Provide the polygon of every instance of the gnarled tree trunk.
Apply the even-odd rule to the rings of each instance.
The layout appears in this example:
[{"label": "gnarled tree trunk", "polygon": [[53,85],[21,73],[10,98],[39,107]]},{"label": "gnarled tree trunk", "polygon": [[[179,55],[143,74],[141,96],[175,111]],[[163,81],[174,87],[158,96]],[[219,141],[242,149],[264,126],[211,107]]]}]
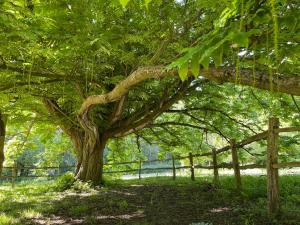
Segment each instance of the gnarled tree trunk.
[{"label": "gnarled tree trunk", "polygon": [[5,139],[6,127],[7,116],[2,114],[1,113],[0,111],[0,178],[2,174],[3,164],[5,159],[4,154],[4,143]]},{"label": "gnarled tree trunk", "polygon": [[76,151],[76,155],[77,163],[75,174],[77,179],[84,181],[91,181],[93,184],[98,185],[102,182],[103,164],[103,154],[106,143],[108,138],[100,134],[96,128],[93,132],[86,132],[80,129],[71,128],[66,130],[63,126],[61,126],[66,134],[70,137]]},{"label": "gnarled tree trunk", "polygon": [[84,132],[80,130],[76,129],[69,129],[69,131],[67,131],[64,129],[63,129],[65,133],[69,136],[74,146],[76,152],[76,156],[77,162],[75,174],[77,174],[78,173],[82,163],[83,154],[84,138]]},{"label": "gnarled tree trunk", "polygon": [[97,133],[95,135],[91,135],[86,133],[84,139],[82,147],[82,157],[80,163],[78,160],[78,164],[79,168],[76,174],[76,178],[77,178],[83,181],[89,181],[93,182],[93,184],[97,185],[101,183],[102,183],[103,165],[103,156],[104,150],[107,140],[104,136]]},{"label": "gnarled tree trunk", "polygon": [[77,164],[76,173],[76,178],[85,181],[90,181],[97,185],[102,182],[103,164],[103,153],[106,143],[108,139],[107,135],[101,133],[96,125],[88,117],[87,121],[83,121],[84,127],[85,129],[79,127],[79,123],[78,126],[75,121],[71,121],[71,118],[66,119],[66,115],[67,116],[59,106],[55,100],[44,98],[44,104],[49,112],[56,117],[59,122],[61,128],[70,138],[74,145],[76,152]]},{"label": "gnarled tree trunk", "polygon": [[107,139],[105,135],[101,135],[98,131],[98,129],[93,129],[93,132],[86,132],[80,129],[71,128],[66,130],[65,127],[61,126],[66,134],[69,136],[75,148],[76,152],[77,164],[75,174],[77,179],[84,181],[90,181],[97,185],[102,182],[103,164],[103,154]]}]

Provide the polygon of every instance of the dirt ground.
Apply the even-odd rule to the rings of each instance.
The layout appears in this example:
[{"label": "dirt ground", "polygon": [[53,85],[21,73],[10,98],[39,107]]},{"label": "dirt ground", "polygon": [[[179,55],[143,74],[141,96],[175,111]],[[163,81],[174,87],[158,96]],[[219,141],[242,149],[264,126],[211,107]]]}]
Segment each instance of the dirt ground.
[{"label": "dirt ground", "polygon": [[[60,224],[64,225],[71,224],[105,224],[109,225],[116,224],[157,225],[183,225],[198,224],[205,225],[209,224],[218,225],[257,225],[272,224],[267,221],[265,217],[261,217],[254,214],[251,210],[256,201],[244,200],[233,192],[225,192],[221,190],[216,190],[210,183],[205,184],[183,185],[154,185],[140,184],[120,185],[101,190],[94,193],[83,193],[79,194],[71,193],[63,193],[59,200],[46,202],[52,207],[48,214],[25,221],[26,224]],[[285,224],[300,224],[295,222]]]}]

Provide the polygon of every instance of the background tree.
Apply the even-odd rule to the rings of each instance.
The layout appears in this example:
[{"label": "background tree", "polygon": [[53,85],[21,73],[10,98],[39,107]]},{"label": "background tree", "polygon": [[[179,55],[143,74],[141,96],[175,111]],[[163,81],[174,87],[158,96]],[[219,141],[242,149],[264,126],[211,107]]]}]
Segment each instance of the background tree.
[{"label": "background tree", "polygon": [[6,129],[7,116],[6,115],[2,115],[0,110],[0,177],[2,174],[3,163],[5,159],[4,154],[4,145]]}]

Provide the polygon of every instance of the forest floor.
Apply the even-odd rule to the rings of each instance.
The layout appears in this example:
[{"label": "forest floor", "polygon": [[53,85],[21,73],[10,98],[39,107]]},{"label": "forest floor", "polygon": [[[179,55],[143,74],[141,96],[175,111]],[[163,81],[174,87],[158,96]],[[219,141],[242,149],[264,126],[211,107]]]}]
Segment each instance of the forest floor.
[{"label": "forest floor", "polygon": [[60,192],[55,189],[56,181],[37,180],[17,183],[13,190],[8,183],[0,184],[0,225],[55,224],[59,225],[92,224],[101,224],[164,225],[272,225],[300,225],[300,176],[284,176],[280,177],[281,193],[281,217],[273,222],[268,222],[266,208],[266,180],[264,176],[259,177],[243,176],[243,191],[239,196],[234,188],[234,180],[232,176],[221,177],[221,185],[218,189],[212,185],[209,177],[196,178],[194,182],[185,177],[178,177],[175,182],[169,177],[146,178],[141,180],[109,180],[104,187],[95,189],[82,183],[66,191]]}]

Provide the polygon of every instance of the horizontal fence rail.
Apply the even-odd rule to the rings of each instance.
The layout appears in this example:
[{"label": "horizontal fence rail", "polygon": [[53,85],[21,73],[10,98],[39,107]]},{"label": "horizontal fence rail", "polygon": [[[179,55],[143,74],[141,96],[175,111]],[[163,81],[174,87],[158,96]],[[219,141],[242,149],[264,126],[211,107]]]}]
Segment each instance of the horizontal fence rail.
[{"label": "horizontal fence rail", "polygon": [[277,169],[284,168],[289,168],[296,167],[300,167],[300,162],[285,162],[287,163],[283,163],[273,164],[273,168],[279,168]]},{"label": "horizontal fence rail", "polygon": [[[184,156],[177,156],[179,157],[174,156],[171,158],[166,159],[144,160],[139,160],[123,162],[108,162],[104,164],[104,166],[125,165],[147,163],[162,162],[189,159],[190,155]],[[235,147],[239,148],[243,147],[254,142],[263,140],[267,139],[268,135],[268,131],[263,131],[262,133],[256,134],[241,141],[235,143]],[[75,164],[74,166],[62,166],[58,167],[52,166],[41,167],[27,166],[18,167],[17,169],[35,170],[43,170],[52,169],[56,170],[63,169],[72,169],[76,168]],[[104,171],[104,173],[121,173],[142,171],[159,170],[169,170],[174,169],[174,167],[160,167],[156,168],[149,168],[133,169],[114,171]],[[275,168],[281,168],[300,167],[300,162],[290,162],[288,163],[281,163],[272,165]],[[273,129],[276,133],[287,132],[293,132],[300,131],[300,126],[295,127],[290,127]],[[256,169],[265,168],[265,165],[252,164],[250,165],[241,165],[239,169]],[[220,154],[231,150],[231,145],[226,146],[219,149],[215,150],[215,154]],[[211,156],[214,154],[211,152],[192,154],[192,157],[200,157]],[[232,169],[233,165],[229,163],[222,163],[217,166],[217,168]],[[214,166],[195,165],[194,168],[209,169],[214,169]],[[191,166],[175,166],[175,170],[176,169],[189,169]],[[26,177],[43,177],[42,175],[38,175],[34,176],[33,175],[23,176]],[[11,166],[9,167],[3,167],[3,169],[11,169],[15,168]],[[9,176],[1,176],[1,178],[6,178]],[[55,176],[54,174],[50,176]]]}]

